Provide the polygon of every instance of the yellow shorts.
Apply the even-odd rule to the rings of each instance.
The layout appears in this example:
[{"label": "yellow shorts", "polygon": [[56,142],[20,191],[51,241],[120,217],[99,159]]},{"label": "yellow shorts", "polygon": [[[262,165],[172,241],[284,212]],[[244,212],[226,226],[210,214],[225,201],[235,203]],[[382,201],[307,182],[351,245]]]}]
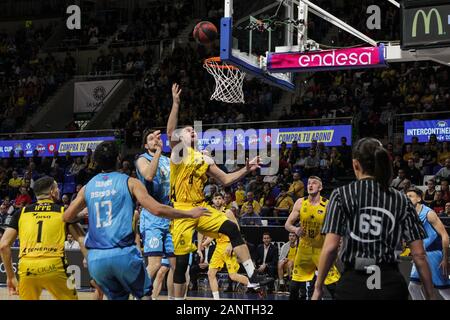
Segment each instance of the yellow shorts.
[{"label": "yellow shorts", "polygon": [[219,236],[218,232],[223,223],[228,220],[224,214],[204,202],[198,204],[178,203],[174,202],[174,207],[175,209],[187,211],[198,206],[208,208],[212,216],[205,216],[195,219],[188,218],[174,219],[171,224],[170,231],[172,235],[175,255],[184,255],[195,251],[196,247],[192,241],[193,234],[195,230],[200,231],[203,235],[215,238]]},{"label": "yellow shorts", "polygon": [[66,275],[65,264],[62,258],[21,258],[19,261],[18,271],[19,281],[18,288],[20,300],[39,300],[43,289],[47,290],[56,300],[78,300],[75,283]]},{"label": "yellow shorts", "polygon": [[[305,246],[299,245],[295,258],[294,263],[292,274],[292,280],[299,282],[305,282],[313,280],[314,276],[319,264],[319,260],[321,252],[321,248],[316,248],[309,246]],[[338,270],[334,264],[333,264],[325,280],[325,286],[336,282],[340,279],[340,274]]]},{"label": "yellow shorts", "polygon": [[231,274],[237,273],[240,267],[235,252],[231,256],[227,254],[226,249],[230,243],[228,242],[222,242],[217,244],[209,264],[209,269],[222,269],[224,265],[226,265],[228,273]]}]

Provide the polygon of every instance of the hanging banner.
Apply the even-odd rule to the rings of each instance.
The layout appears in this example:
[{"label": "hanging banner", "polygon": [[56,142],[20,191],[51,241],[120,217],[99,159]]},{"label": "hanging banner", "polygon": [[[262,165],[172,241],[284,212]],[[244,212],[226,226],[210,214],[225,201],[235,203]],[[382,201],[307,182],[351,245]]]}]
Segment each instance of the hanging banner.
[{"label": "hanging banner", "polygon": [[326,50],[320,51],[300,52],[278,53],[270,53],[268,57],[267,68],[268,72],[300,72],[323,71],[330,71],[342,69],[378,67],[386,67],[386,62],[384,56],[384,45],[377,47],[366,47]]},{"label": "hanging banner", "polygon": [[123,80],[117,80],[92,81],[82,82],[76,82],[74,86],[74,113],[84,113],[98,111],[102,104],[107,102],[117,88],[119,88]]}]

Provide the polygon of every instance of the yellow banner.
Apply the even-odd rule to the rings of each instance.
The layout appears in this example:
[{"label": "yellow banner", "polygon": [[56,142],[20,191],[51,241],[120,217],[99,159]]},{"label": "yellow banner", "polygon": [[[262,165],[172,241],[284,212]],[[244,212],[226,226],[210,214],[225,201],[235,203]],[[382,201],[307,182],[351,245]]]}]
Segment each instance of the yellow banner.
[{"label": "yellow banner", "polygon": [[60,143],[58,151],[60,154],[65,153],[68,151],[72,153],[77,152],[86,152],[88,148],[95,150],[95,148],[104,141],[102,141],[96,140],[98,141],[78,141],[62,142]]},{"label": "yellow banner", "polygon": [[279,132],[277,142],[277,144],[281,144],[283,141],[290,145],[293,141],[297,141],[300,145],[300,143],[311,143],[314,139],[318,142],[331,142],[334,134],[334,130],[318,130],[316,131],[301,131],[283,132]]}]

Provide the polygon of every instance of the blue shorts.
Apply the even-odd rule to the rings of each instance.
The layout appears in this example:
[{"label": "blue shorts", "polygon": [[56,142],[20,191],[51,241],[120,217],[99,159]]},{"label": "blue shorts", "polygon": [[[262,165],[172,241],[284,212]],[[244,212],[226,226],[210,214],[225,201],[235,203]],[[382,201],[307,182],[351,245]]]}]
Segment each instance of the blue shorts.
[{"label": "blue shorts", "polygon": [[[442,274],[441,270],[439,266],[442,260],[442,251],[437,250],[435,251],[426,251],[428,262],[432,276],[433,285],[438,289],[450,288],[450,279],[446,279]],[[414,263],[411,271],[410,280],[416,282],[420,282],[420,277],[415,265]]]},{"label": "blue shorts", "polygon": [[139,299],[143,297],[151,294],[152,288],[151,281],[147,273],[144,261],[139,251],[136,246],[129,246],[131,247],[107,249],[89,249],[87,258],[89,273],[105,294],[109,300],[128,300],[130,294]]},{"label": "blue shorts", "polygon": [[141,238],[144,245],[144,256],[155,256],[174,257],[174,247],[171,234],[168,229],[156,227],[149,227],[142,228]]},{"label": "blue shorts", "polygon": [[170,263],[167,257],[164,257],[161,261],[161,266],[166,266],[164,267],[170,268]]}]

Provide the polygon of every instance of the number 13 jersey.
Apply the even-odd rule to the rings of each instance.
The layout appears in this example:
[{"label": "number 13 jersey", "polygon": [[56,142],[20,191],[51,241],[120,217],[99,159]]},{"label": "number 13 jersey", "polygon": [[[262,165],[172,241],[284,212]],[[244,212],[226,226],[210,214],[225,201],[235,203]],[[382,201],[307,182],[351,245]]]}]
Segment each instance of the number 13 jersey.
[{"label": "number 13 jersey", "polygon": [[86,249],[109,249],[134,245],[135,238],[132,226],[135,205],[128,187],[128,176],[119,172],[99,173],[87,183],[85,191],[85,199],[88,209],[88,217],[89,227],[85,242]]}]

